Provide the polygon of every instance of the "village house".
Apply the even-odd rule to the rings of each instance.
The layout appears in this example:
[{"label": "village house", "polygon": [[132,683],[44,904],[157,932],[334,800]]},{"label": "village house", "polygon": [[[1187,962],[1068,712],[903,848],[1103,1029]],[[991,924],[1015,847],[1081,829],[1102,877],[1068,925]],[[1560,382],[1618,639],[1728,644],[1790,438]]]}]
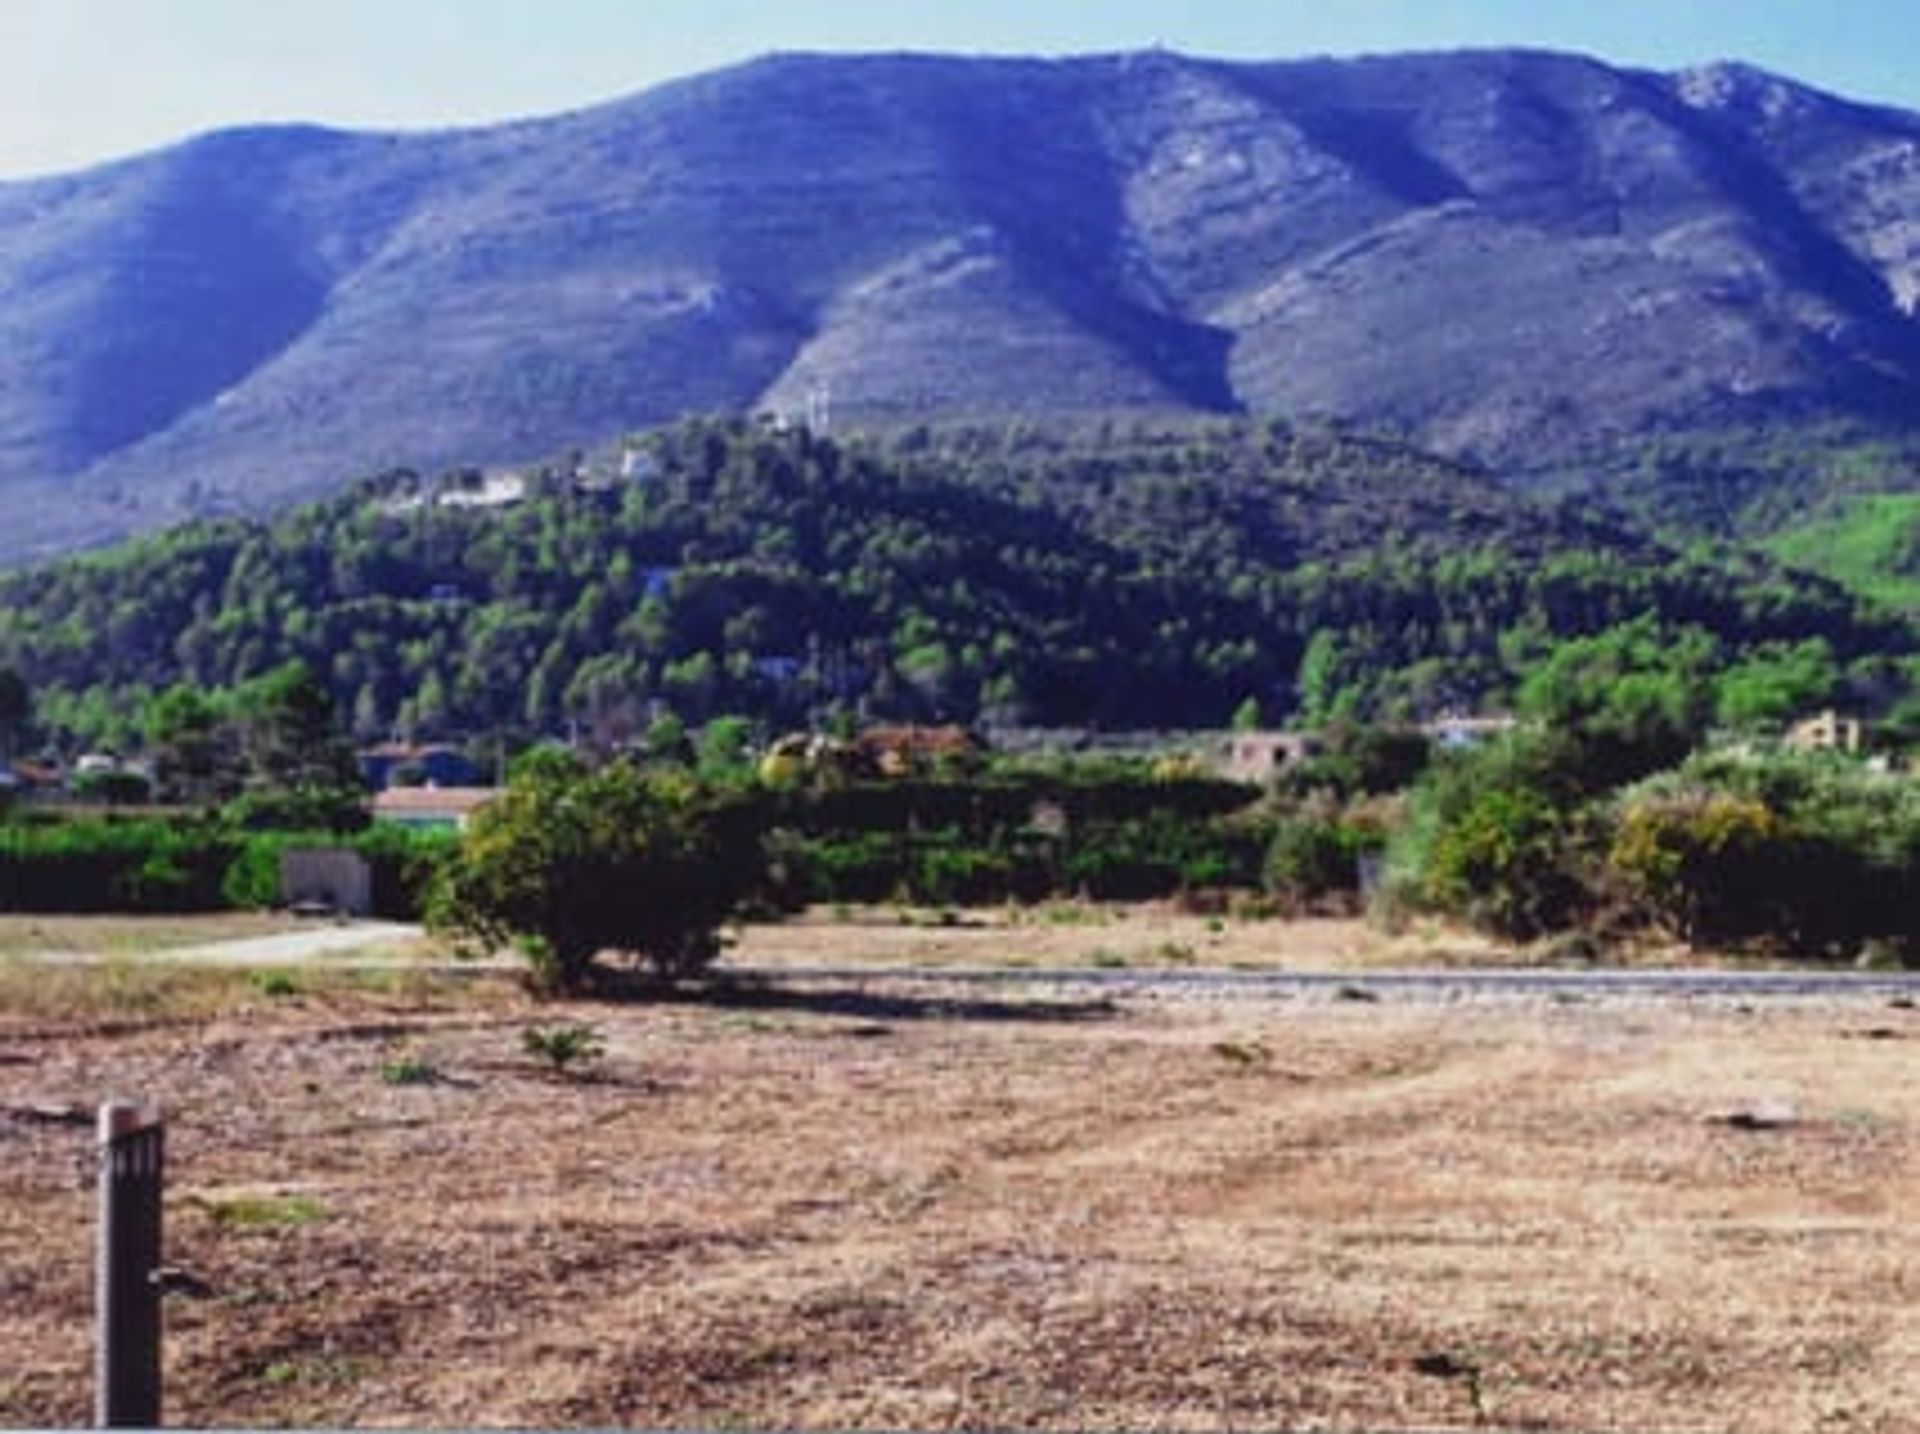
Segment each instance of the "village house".
[{"label": "village house", "polygon": [[1422,724],[1419,730],[1439,749],[1456,751],[1476,748],[1495,738],[1514,731],[1518,724],[1513,716],[1471,716],[1445,715]]},{"label": "village house", "polygon": [[377,792],[370,807],[374,820],[419,829],[464,830],[473,814],[500,794],[499,789],[490,787],[396,787]]},{"label": "village house", "polygon": [[1259,785],[1267,783],[1284,770],[1317,755],[1322,749],[1322,743],[1315,734],[1297,731],[1245,731],[1231,733],[1225,739],[1215,763],[1220,774],[1230,780]]},{"label": "village house", "polygon": [[958,725],[935,726],[898,725],[873,727],[859,734],[854,741],[858,751],[875,772],[882,776],[899,777],[949,765],[970,763],[985,755],[985,743],[974,733]]},{"label": "village house", "polygon": [[1804,752],[1835,751],[1857,754],[1865,750],[1868,734],[1867,724],[1856,718],[1842,716],[1832,708],[1795,724],[1786,733],[1785,744],[1791,749]]}]

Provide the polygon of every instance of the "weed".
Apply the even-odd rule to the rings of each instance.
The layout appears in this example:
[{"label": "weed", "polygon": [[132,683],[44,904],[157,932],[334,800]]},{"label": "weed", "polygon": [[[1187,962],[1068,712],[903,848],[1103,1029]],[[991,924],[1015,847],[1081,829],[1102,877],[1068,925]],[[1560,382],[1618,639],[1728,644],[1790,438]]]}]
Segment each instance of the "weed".
[{"label": "weed", "polygon": [[1049,925],[1074,927],[1087,926],[1102,926],[1110,923],[1108,914],[1099,907],[1078,903],[1057,903],[1044,908],[1043,920]]},{"label": "weed", "polygon": [[1271,1059],[1271,1052],[1258,1039],[1224,1039],[1215,1043],[1212,1048],[1215,1054],[1231,1064],[1246,1068],[1266,1065]]},{"label": "weed", "polygon": [[605,1053],[605,1042],[599,1031],[590,1025],[575,1024],[548,1028],[528,1027],[521,1032],[521,1047],[526,1054],[546,1063],[554,1073],[564,1075],[573,1067],[588,1064],[601,1058]]},{"label": "weed", "polygon": [[300,984],[292,974],[283,970],[262,970],[253,972],[249,979],[254,988],[262,995],[270,999],[284,999],[298,996],[301,992]]},{"label": "weed", "polygon": [[1122,969],[1130,966],[1129,958],[1122,952],[1104,946],[1095,949],[1090,958],[1091,963],[1094,967],[1104,969]]},{"label": "weed", "polygon": [[300,1194],[283,1195],[239,1195],[207,1200],[204,1204],[213,1222],[225,1230],[296,1228],[314,1223],[326,1216],[325,1206],[316,1197]]},{"label": "weed", "polygon": [[401,1086],[433,1085],[443,1080],[442,1072],[423,1056],[413,1052],[402,1052],[383,1062],[379,1072],[381,1080],[388,1085]]},{"label": "weed", "polygon": [[1165,964],[1182,965],[1192,965],[1197,958],[1194,949],[1186,944],[1169,940],[1161,943],[1155,950],[1155,957]]},{"label": "weed", "polygon": [[321,1355],[308,1359],[285,1359],[273,1361],[262,1368],[259,1378],[263,1384],[275,1387],[285,1387],[297,1385],[341,1387],[359,1383],[373,1371],[369,1361],[353,1357]]}]

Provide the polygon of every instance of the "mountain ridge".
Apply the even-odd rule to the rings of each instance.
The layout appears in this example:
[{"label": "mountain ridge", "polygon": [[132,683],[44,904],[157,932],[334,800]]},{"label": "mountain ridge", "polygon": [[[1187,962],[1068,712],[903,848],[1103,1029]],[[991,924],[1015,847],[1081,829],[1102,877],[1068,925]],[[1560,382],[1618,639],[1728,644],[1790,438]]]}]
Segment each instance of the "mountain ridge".
[{"label": "mountain ridge", "polygon": [[847,422],[1043,412],[1260,413],[1345,420],[1504,466],[1525,466],[1603,434],[1796,415],[1861,415],[1902,425],[1920,384],[1920,115],[1851,101],[1735,63],[1660,74],[1549,51],[1482,50],[1256,63],[1147,52],[1047,60],[785,52],[556,115],[464,129],[365,133],[299,125],[228,129],[75,174],[0,185],[0,563],[86,544],[203,512],[264,512],[388,467],[533,460],[585,435],[609,436],[696,411],[798,410],[819,392]]}]

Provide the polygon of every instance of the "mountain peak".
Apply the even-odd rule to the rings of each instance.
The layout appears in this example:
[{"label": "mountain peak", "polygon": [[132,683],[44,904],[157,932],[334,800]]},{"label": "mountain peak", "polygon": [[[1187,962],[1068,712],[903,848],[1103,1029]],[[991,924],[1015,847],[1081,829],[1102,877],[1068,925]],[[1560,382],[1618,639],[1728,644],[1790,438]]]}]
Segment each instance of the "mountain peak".
[{"label": "mountain peak", "polygon": [[1599,435],[1796,413],[1911,413],[1920,383],[1920,335],[1908,315],[1920,285],[1920,163],[1898,122],[1744,65],[1709,65],[1667,81],[1574,55],[1519,50],[1231,64],[1152,50],[1057,60],[783,53],[560,117],[456,132],[359,136],[301,126],[231,131],[80,175],[0,191],[0,562],[201,511],[265,510],[386,467],[516,462],[695,411],[798,410],[821,392],[841,423],[1032,412],[1257,412],[1361,422],[1455,453],[1538,465]]}]

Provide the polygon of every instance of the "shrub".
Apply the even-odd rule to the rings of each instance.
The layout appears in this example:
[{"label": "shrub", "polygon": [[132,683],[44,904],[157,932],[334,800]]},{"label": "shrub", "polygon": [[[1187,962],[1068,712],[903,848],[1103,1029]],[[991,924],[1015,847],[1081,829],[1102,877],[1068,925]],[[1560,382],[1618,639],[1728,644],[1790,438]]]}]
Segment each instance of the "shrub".
[{"label": "shrub", "polygon": [[1280,823],[1267,847],[1264,876],[1266,889],[1290,912],[1297,914],[1332,901],[1353,901],[1360,893],[1362,855],[1377,849],[1381,839],[1373,830],[1343,819],[1300,813]]},{"label": "shrub", "polygon": [[1688,940],[1703,943],[1767,940],[1803,954],[1846,956],[1873,944],[1915,957],[1920,946],[1920,784],[1833,755],[1778,753],[1758,756],[1715,754],[1696,757],[1676,772],[1642,783],[1621,797],[1610,857],[1613,866],[1659,918]]},{"label": "shrub", "polygon": [[524,1052],[546,1064],[555,1074],[565,1074],[570,1068],[599,1060],[605,1054],[605,1043],[599,1032],[592,1026],[575,1024],[548,1028],[530,1027],[521,1032],[521,1045]]},{"label": "shrub", "polygon": [[476,814],[434,896],[432,923],[466,941],[496,948],[523,938],[532,955],[534,983],[543,990],[579,990],[596,980],[595,957],[604,950],[634,954],[668,979],[696,974],[720,953],[719,927],[766,885],[764,852],[757,816],[678,772],[642,773],[624,762],[578,777],[540,771],[514,781],[505,793]]},{"label": "shrub", "polygon": [[1568,925],[1582,905],[1582,888],[1565,861],[1561,812],[1536,791],[1517,789],[1483,792],[1441,828],[1430,851],[1426,890],[1442,908],[1457,911],[1476,925],[1513,939],[1530,939]]},{"label": "shrub", "polygon": [[1449,912],[1504,937],[1527,940],[1572,924],[1590,905],[1586,822],[1562,736],[1521,734],[1437,764],[1412,794],[1406,827],[1389,847],[1386,905]]},{"label": "shrub", "polygon": [[1657,796],[1628,803],[1620,816],[1608,859],[1657,920],[1693,945],[1750,939],[1782,925],[1776,902],[1791,863],[1794,844],[1773,811],[1754,799],[1696,790],[1671,797]]}]

